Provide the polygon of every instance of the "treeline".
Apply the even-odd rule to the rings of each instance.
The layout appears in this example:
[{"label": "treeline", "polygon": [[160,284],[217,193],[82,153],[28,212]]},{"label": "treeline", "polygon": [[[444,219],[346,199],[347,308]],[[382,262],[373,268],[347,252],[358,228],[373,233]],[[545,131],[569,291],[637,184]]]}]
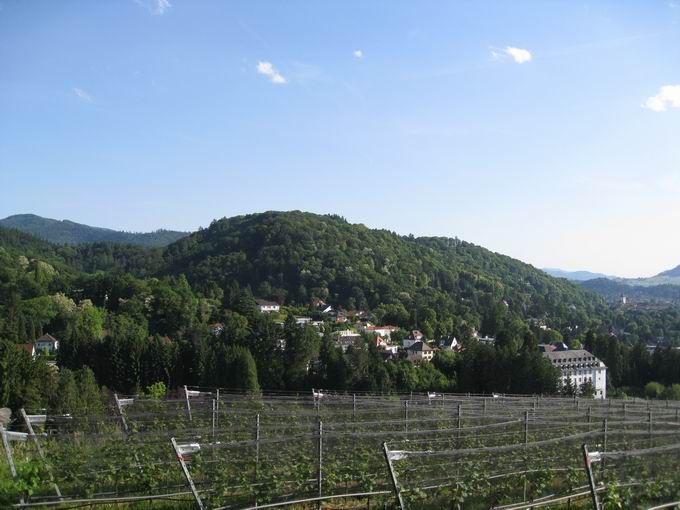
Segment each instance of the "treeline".
[{"label": "treeline", "polygon": [[608,333],[597,333],[590,331],[586,334],[584,341],[584,348],[602,360],[608,368],[608,383],[622,394],[644,395],[643,389],[648,382],[653,381],[669,386],[680,383],[680,350],[670,346],[657,348],[651,355],[647,349],[645,342],[639,341],[633,345],[629,345],[620,341],[617,337]]},{"label": "treeline", "polygon": [[[666,385],[678,384],[677,351],[668,348],[649,358],[643,343],[663,337],[674,343],[680,330],[680,317],[675,309],[647,313],[608,309],[599,298],[570,283],[550,277],[532,267],[456,239],[404,237],[349,224],[340,218],[295,212],[253,215],[215,221],[210,227],[170,245],[165,250],[107,244],[58,247],[19,232],[0,228],[0,338],[13,343],[31,342],[45,332],[62,340],[57,359],[59,367],[77,371],[89,366],[99,384],[124,393],[135,393],[158,381],[171,388],[184,384],[256,389],[307,389],[314,387],[342,390],[549,393],[557,391],[555,372],[537,349],[537,343],[563,341],[573,347],[585,346],[610,366],[610,386],[639,392],[652,379]],[[329,334],[345,326],[327,320],[322,337],[316,329],[258,312],[253,296],[279,300],[287,312],[327,318],[306,307],[315,298],[323,299],[337,308],[366,309],[374,322],[401,327],[394,337],[399,341],[410,329],[419,329],[429,338],[453,334],[467,347],[462,354],[438,353],[433,363],[416,367],[402,359],[385,360],[383,354],[369,344],[343,353],[334,348]],[[0,363],[1,404],[36,401],[18,381],[42,378],[29,361],[15,364],[6,347]],[[474,331],[497,337],[495,346],[478,345],[474,340]],[[218,322],[225,326],[218,336],[207,325]]]}]

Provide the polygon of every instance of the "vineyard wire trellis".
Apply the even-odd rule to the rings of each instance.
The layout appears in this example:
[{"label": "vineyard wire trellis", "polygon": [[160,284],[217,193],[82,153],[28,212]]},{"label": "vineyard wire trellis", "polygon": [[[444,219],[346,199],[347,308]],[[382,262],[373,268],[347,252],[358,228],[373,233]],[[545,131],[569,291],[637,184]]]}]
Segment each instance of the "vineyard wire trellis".
[{"label": "vineyard wire trellis", "polygon": [[[37,437],[16,447],[19,462],[42,459],[36,446],[45,450],[45,465],[59,466],[54,475],[64,495],[61,501],[49,492],[49,475],[41,487],[22,502],[19,494],[15,506],[57,506],[83,500],[95,503],[127,498],[156,498],[192,495],[171,445],[172,437],[179,447],[196,444],[201,449],[186,456],[186,467],[205,508],[243,508],[281,506],[327,499],[381,497],[393,504],[397,500],[383,446],[411,453],[395,461],[394,472],[404,481],[402,507],[418,508],[419,498],[456,498],[455,484],[469,481],[459,472],[464,465],[473,475],[470,487],[497,507],[504,501],[541,501],[553,490],[566,490],[549,473],[574,469],[574,452],[580,452],[576,442],[587,433],[604,445],[603,451],[629,452],[638,464],[651,446],[663,460],[678,437],[678,403],[652,403],[644,401],[589,401],[534,396],[435,394],[381,395],[361,393],[341,394],[319,391],[323,396],[292,392],[249,394],[220,389],[185,387],[173,398],[157,401],[130,395],[115,398],[111,414],[99,416],[46,417],[38,444]],[[610,455],[596,473],[611,486],[633,482],[624,458]],[[138,467],[138,484],[124,479],[121,474],[130,465]],[[665,480],[653,462],[648,472],[659,483]],[[69,454],[75,444],[85,453],[77,462]],[[28,427],[20,420],[13,423],[13,428]],[[487,461],[491,452],[495,452],[495,466]],[[516,480],[522,490],[513,492]]]}]

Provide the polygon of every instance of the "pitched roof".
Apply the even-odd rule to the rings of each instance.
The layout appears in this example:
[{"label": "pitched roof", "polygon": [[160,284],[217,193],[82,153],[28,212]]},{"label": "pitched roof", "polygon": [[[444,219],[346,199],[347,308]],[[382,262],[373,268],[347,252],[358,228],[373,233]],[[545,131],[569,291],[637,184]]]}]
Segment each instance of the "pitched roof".
[{"label": "pitched roof", "polygon": [[421,341],[419,341],[412,344],[409,348],[408,346],[407,350],[417,352],[421,352],[431,351],[433,350],[428,344]]},{"label": "pitched roof", "polygon": [[35,348],[33,343],[22,343],[18,344],[15,344],[17,349],[19,350],[23,350],[27,352],[32,356],[35,352]]},{"label": "pitched roof", "polygon": [[52,336],[49,334],[44,334],[35,341],[44,341],[57,342],[57,339],[56,339]]},{"label": "pitched roof", "polygon": [[257,305],[262,306],[281,306],[277,302],[260,299],[256,299],[255,301]]},{"label": "pitched roof", "polygon": [[573,350],[566,350],[545,352],[544,356],[554,363],[558,362],[563,363],[586,363],[590,362],[603,363],[599,359],[589,352],[582,349],[575,349]]}]

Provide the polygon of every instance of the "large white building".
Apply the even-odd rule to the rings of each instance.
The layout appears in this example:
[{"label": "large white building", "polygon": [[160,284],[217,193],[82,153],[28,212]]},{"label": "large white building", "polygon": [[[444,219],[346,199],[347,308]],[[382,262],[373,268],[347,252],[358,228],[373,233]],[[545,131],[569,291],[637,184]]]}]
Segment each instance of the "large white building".
[{"label": "large white building", "polygon": [[607,368],[604,363],[586,350],[579,349],[577,350],[556,350],[543,353],[561,373],[561,383],[565,385],[569,378],[572,384],[575,388],[579,388],[583,383],[590,381],[595,389],[595,398],[606,399],[606,374]]}]

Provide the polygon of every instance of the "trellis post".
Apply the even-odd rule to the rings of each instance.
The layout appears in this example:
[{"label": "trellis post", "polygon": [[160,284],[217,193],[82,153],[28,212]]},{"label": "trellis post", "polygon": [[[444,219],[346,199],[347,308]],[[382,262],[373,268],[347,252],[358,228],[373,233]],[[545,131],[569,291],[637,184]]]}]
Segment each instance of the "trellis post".
[{"label": "trellis post", "polygon": [[189,396],[189,392],[187,386],[188,385],[184,385],[184,389],[186,405],[187,412],[189,417],[189,421],[193,421],[192,418],[192,414]]},{"label": "trellis post", "polygon": [[461,424],[462,418],[462,404],[458,402],[457,409],[457,424],[456,426],[457,430],[456,437],[458,445],[459,449],[460,447],[461,428],[462,422]]},{"label": "trellis post", "polygon": [[176,454],[177,459],[180,465],[184,475],[189,485],[193,495],[200,510],[205,510],[203,503],[200,497],[192,478],[185,461],[184,456],[185,453],[192,453],[188,451],[183,451],[181,447],[177,443],[174,437],[171,438],[171,443]]},{"label": "trellis post", "polygon": [[259,412],[256,416],[255,439],[256,443],[255,468],[255,481],[257,481],[258,477],[259,464],[260,450],[260,415]]},{"label": "trellis post", "polygon": [[588,450],[587,445],[583,443],[582,448],[585,468],[589,484],[594,510],[601,510],[600,503],[598,497],[591,465],[591,461]]},{"label": "trellis post", "polygon": [[29,435],[28,437],[32,440],[35,445],[39,455],[45,466],[49,478],[53,485],[56,494],[59,499],[62,500],[62,495],[58,484],[55,482],[54,477],[41,446],[40,446],[38,438],[34,431],[31,421],[24,408],[20,408],[20,413],[25,424]]},{"label": "trellis post", "polygon": [[[607,439],[608,425],[608,421],[606,417],[603,421],[603,452],[607,453]],[[605,467],[605,457],[603,456],[601,464],[603,473],[604,475]]]},{"label": "trellis post", "polygon": [[220,390],[221,389],[217,388],[216,393],[216,420],[215,418],[216,428],[220,429],[219,428],[219,417],[220,397]]},{"label": "trellis post", "polygon": [[127,436],[129,431],[127,422],[122,408],[123,406],[121,401],[116,393],[114,393],[114,399],[120,420],[124,431]]},{"label": "trellis post", "polygon": [[409,406],[409,401],[404,401],[404,413],[405,427],[405,431],[408,439],[409,425],[409,410],[408,412]]},{"label": "trellis post", "polygon": [[215,441],[215,437],[216,419],[216,400],[212,398],[212,438],[213,442]]},{"label": "trellis post", "polygon": [[[3,448],[4,448],[8,464],[10,468],[11,475],[16,482],[17,478],[17,474],[10,445],[9,442],[7,432],[3,425],[0,423],[0,434],[2,438]],[[20,497],[20,503],[24,504],[24,499],[22,494]]]},{"label": "trellis post", "polygon": [[[318,497],[321,498],[322,496],[323,474],[322,469],[323,471],[323,422],[319,420],[318,429],[318,470],[317,474],[318,488]],[[321,508],[322,503],[320,500],[317,508]]]},{"label": "trellis post", "polygon": [[384,454],[388,467],[394,491],[401,510],[405,510],[405,507],[400,488],[392,462],[391,455],[388,449],[386,442],[383,442],[383,448]]}]

